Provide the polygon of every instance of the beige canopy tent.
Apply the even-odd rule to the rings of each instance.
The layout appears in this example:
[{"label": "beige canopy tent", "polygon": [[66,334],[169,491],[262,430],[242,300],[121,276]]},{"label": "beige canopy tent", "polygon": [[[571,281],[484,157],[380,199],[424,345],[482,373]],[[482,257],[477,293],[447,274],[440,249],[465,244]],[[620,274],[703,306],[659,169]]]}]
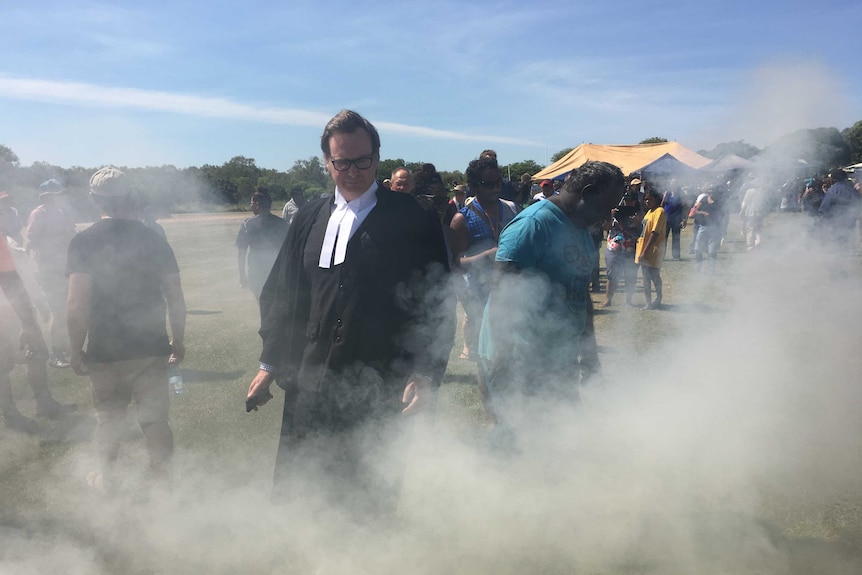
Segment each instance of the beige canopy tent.
[{"label": "beige canopy tent", "polygon": [[698,169],[710,163],[710,159],[700,155],[686,148],[677,142],[667,142],[663,143],[630,145],[609,145],[581,144],[556,162],[531,177],[535,180],[553,179],[564,175],[588,161],[604,161],[618,166],[626,176],[641,169],[667,154],[671,155],[682,163],[694,169]]}]

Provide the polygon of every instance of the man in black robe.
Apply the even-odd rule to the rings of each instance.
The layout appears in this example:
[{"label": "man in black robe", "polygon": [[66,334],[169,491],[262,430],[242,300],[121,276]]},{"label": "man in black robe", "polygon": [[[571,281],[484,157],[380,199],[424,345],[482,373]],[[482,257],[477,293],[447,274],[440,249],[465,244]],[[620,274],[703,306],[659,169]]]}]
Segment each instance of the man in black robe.
[{"label": "man in black robe", "polygon": [[261,335],[263,343],[259,372],[248,387],[249,409],[268,401],[273,380],[285,390],[283,421],[275,474],[275,498],[307,501],[315,496],[358,510],[391,509],[397,500],[404,457],[395,456],[393,466],[381,466],[383,459],[392,460],[391,440],[406,436],[406,416],[425,410],[433,404],[433,386],[441,380],[453,339],[451,309],[446,303],[447,252],[439,220],[429,216],[410,195],[392,192],[375,180],[381,142],[375,127],[355,112],[344,110],[329,121],[320,140],[325,164],[336,185],[334,196],[311,201],[297,214],[261,295]]}]

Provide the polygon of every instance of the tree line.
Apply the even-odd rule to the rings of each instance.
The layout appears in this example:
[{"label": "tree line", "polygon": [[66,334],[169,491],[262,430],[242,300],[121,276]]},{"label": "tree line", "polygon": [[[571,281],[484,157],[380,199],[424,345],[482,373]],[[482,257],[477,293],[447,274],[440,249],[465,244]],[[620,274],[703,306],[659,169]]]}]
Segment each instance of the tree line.
[{"label": "tree line", "polygon": [[[122,167],[142,201],[157,212],[209,211],[245,209],[253,192],[259,188],[267,190],[276,202],[286,201],[294,190],[299,190],[308,198],[332,192],[333,186],[320,157],[296,160],[290,170],[282,171],[259,167],[253,158],[237,156],[220,165],[180,168],[170,165],[155,167]],[[766,148],[760,149],[742,140],[717,144],[712,150],[698,150],[700,154],[710,158],[717,158],[730,153],[749,159],[758,157],[785,158],[795,161],[802,159],[811,168],[825,170],[862,161],[862,119],[843,131],[833,128],[803,129],[787,134]],[[82,214],[92,214],[87,197],[89,178],[98,168],[71,167],[65,168],[35,161],[31,166],[21,166],[17,155],[9,147],[0,145],[0,190],[11,194],[20,210],[37,206],[40,183],[52,178],[59,180],[67,189]],[[516,181],[525,173],[533,175],[545,167],[531,159],[500,166],[504,176]],[[397,159],[380,159],[377,174],[379,180],[387,179],[396,167],[404,166],[412,171],[422,163]],[[462,171],[440,171],[445,183],[452,185],[465,182]],[[552,163],[567,154],[573,148],[566,148],[551,156]],[[653,137],[640,141],[644,143],[666,142],[665,138]]]}]

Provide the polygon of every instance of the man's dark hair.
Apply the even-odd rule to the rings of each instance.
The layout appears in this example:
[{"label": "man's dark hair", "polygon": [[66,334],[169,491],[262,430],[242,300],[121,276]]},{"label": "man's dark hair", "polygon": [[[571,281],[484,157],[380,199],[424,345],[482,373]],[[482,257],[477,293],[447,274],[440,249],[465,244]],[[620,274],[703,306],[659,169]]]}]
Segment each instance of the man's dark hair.
[{"label": "man's dark hair", "polygon": [[497,161],[497,154],[495,150],[491,149],[486,149],[481,152],[479,156],[480,158],[489,157],[487,158],[492,158]]},{"label": "man's dark hair", "polygon": [[368,134],[371,140],[373,154],[379,157],[380,141],[379,135],[375,127],[367,120],[357,113],[353,111],[345,109],[336,114],[326,125],[321,138],[321,149],[325,158],[330,158],[330,146],[329,141],[332,136],[337,133],[352,133],[360,129],[365,130]]},{"label": "man's dark hair", "polygon": [[578,191],[580,194],[588,185],[600,191],[619,189],[622,194],[625,184],[624,175],[617,166],[606,162],[589,161],[572,171],[566,179],[563,185],[566,192]]},{"label": "man's dark hair", "polygon": [[475,192],[479,185],[479,182],[482,180],[481,173],[488,169],[500,169],[496,158],[489,157],[485,156],[471,161],[466,170],[465,175],[469,187]]},{"label": "man's dark hair", "polygon": [[648,195],[652,196],[660,201],[662,200],[663,194],[655,186],[647,184],[646,186],[645,184],[644,195]]},{"label": "man's dark hair", "polygon": [[263,208],[267,209],[271,208],[272,204],[272,199],[270,195],[266,190],[258,189],[252,194],[251,199],[257,198],[258,204]]},{"label": "man's dark hair", "polygon": [[414,170],[413,175],[414,186],[412,191],[412,195],[431,195],[432,192],[430,188],[433,183],[438,183],[443,186],[443,180],[433,164],[429,163],[424,163]]},{"label": "man's dark hair", "polygon": [[837,182],[842,181],[848,179],[848,174],[842,169],[838,168],[831,171],[829,175],[833,182]]}]

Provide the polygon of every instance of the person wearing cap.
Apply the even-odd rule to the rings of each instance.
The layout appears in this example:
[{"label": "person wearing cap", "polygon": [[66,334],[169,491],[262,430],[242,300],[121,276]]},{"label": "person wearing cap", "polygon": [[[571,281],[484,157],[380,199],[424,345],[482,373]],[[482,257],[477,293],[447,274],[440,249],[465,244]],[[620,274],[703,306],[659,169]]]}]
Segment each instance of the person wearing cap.
[{"label": "person wearing cap", "polygon": [[605,258],[607,273],[606,298],[601,307],[609,307],[621,281],[625,284],[626,305],[632,306],[637,279],[638,268],[635,262],[635,253],[637,241],[641,230],[641,215],[636,193],[630,190],[623,195],[623,204],[611,210],[613,220],[608,234]]},{"label": "person wearing cap", "polygon": [[454,206],[456,212],[458,211],[466,205],[466,197],[468,186],[465,184],[459,184],[453,187],[453,196],[450,200],[450,204]]},{"label": "person wearing cap", "polygon": [[721,245],[726,215],[726,205],[725,198],[718,193],[715,185],[709,184],[706,188],[703,198],[698,200],[693,209],[693,213],[697,229],[695,240],[695,252],[698,272],[702,270],[702,264],[705,253],[708,257],[707,273],[711,274],[715,272],[718,254]]},{"label": "person wearing cap", "polygon": [[25,246],[35,265],[35,279],[43,295],[50,314],[49,327],[48,331],[50,348],[49,364],[55,367],[69,367],[69,344],[65,329],[67,280],[65,276],[66,257],[69,243],[76,232],[74,221],[60,204],[65,191],[61,183],[54,178],[40,184],[40,204],[30,213],[25,233]]},{"label": "person wearing cap", "polygon": [[[0,290],[5,295],[6,301],[0,301],[0,409],[5,427],[35,434],[40,428],[36,421],[22,415],[18,409],[13,398],[10,375],[17,362],[22,359],[26,366],[27,379],[36,399],[36,415],[55,419],[66,412],[74,410],[76,406],[60,404],[53,397],[49,389],[46,362],[48,353],[45,342],[34,313],[32,304],[22,280],[17,271],[8,243],[4,239],[0,241]],[[20,334],[14,327],[20,323]]]},{"label": "person wearing cap", "polygon": [[[95,440],[100,467],[87,477],[90,484],[100,489],[111,485],[128,405],[134,400],[139,423],[145,435],[151,470],[155,479],[168,481],[173,447],[173,436],[168,420],[170,395],[167,380],[168,362],[181,362],[185,355],[184,340],[186,309],[177,262],[169,243],[137,219],[136,203],[123,171],[108,166],[95,172],[90,180],[90,198],[104,217],[73,238],[69,247],[68,261],[69,289],[68,328],[72,351],[71,364],[76,374],[90,376],[97,424]],[[166,311],[170,326],[170,339],[165,324]]]},{"label": "person wearing cap", "polygon": [[629,182],[627,189],[630,191],[634,191],[636,194],[640,205],[644,205],[644,191],[642,188],[643,184],[642,180],[638,177],[633,177]]},{"label": "person wearing cap", "polygon": [[542,181],[540,185],[541,191],[537,193],[533,196],[532,201],[535,202],[545,200],[556,194],[553,181],[547,179]]},{"label": "person wearing cap", "polygon": [[244,220],[239,229],[235,243],[237,250],[237,261],[240,287],[249,289],[258,301],[262,289],[289,229],[289,224],[283,219],[271,213],[272,200],[268,192],[259,188],[251,196],[250,201],[253,217]]}]

